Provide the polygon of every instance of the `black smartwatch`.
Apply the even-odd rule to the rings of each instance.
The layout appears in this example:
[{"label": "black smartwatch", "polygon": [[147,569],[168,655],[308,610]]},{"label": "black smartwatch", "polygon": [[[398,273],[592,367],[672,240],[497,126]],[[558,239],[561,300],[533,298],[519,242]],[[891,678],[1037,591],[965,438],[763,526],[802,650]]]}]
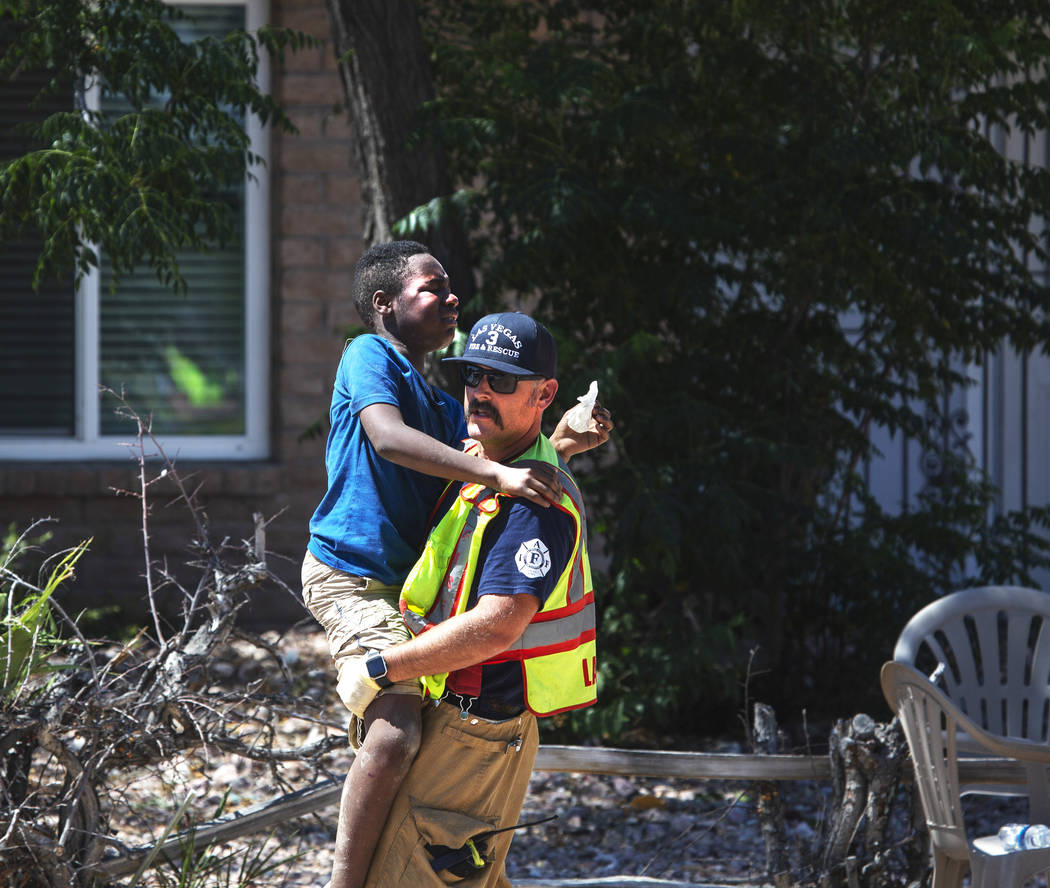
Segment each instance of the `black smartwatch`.
[{"label": "black smartwatch", "polygon": [[367,672],[370,678],[378,684],[381,689],[389,688],[393,683],[387,676],[387,666],[381,652],[377,651],[373,651],[365,657],[365,664]]}]

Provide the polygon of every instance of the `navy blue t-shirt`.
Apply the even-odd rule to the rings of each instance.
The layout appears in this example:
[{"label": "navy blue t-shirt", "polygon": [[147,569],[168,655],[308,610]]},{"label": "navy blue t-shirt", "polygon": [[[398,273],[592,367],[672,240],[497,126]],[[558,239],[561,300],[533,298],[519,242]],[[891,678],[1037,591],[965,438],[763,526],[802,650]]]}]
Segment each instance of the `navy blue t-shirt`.
[{"label": "navy blue t-shirt", "polygon": [[[500,513],[488,524],[479,554],[478,564],[467,607],[471,609],[482,595],[532,594],[536,596],[542,608],[565,569],[572,555],[575,532],[573,518],[556,507],[543,508],[521,498],[504,498]],[[481,666],[481,691],[470,705],[470,713],[481,717],[502,720],[525,710],[522,668],[519,661]],[[460,705],[466,704],[453,694],[450,700]]]},{"label": "navy blue t-shirt", "polygon": [[354,575],[370,577],[386,584],[401,585],[424,546],[429,516],[448,481],[399,466],[377,455],[360,421],[360,411],[371,404],[384,403],[398,406],[405,424],[459,450],[467,435],[463,407],[450,395],[431,386],[403,355],[384,338],[368,333],[352,340],[344,351],[337,371],[330,412],[331,427],[326,446],[328,489],[311,520],[308,550],[323,563]]}]

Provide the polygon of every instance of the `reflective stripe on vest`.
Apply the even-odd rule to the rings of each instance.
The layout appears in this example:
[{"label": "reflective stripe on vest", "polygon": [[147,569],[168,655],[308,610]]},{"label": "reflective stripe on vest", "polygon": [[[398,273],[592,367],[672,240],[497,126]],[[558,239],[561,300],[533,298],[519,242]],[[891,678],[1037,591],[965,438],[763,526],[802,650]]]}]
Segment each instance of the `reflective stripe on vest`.
[{"label": "reflective stripe on vest", "polygon": [[[560,465],[551,443],[541,435],[530,449],[514,462],[514,466],[526,466],[532,461],[556,466],[562,475],[563,497],[555,506],[572,518],[575,532],[572,555],[542,608],[536,613],[520,638],[507,650],[485,662],[490,663],[521,661],[526,705],[539,716],[591,705],[596,701],[596,659],[593,590],[586,544],[586,522],[581,495],[573,479]],[[487,525],[499,511],[504,495],[479,484],[464,485],[455,501],[431,533],[423,553],[406,580],[402,591],[401,610],[408,628],[415,635],[453,615],[465,612],[476,570],[478,555]],[[431,697],[443,694],[447,674],[425,677],[424,682]]]}]

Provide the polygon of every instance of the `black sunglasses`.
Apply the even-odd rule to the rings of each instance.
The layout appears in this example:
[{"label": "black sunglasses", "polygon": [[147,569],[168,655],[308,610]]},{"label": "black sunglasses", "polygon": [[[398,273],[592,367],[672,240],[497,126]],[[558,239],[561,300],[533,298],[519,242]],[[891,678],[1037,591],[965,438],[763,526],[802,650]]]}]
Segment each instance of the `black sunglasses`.
[{"label": "black sunglasses", "polygon": [[501,394],[513,394],[520,380],[532,380],[545,378],[538,375],[532,375],[520,376],[508,373],[492,371],[472,364],[460,364],[460,378],[464,385],[470,388],[478,387],[483,377],[487,378],[489,386],[493,392]]}]

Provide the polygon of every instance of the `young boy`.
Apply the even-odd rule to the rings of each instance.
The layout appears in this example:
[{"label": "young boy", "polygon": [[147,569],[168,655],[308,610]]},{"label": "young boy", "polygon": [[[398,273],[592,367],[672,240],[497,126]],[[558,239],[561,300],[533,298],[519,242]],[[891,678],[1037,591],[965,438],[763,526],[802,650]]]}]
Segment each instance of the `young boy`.
[{"label": "young boy", "polygon": [[[352,295],[361,318],[375,332],[357,337],[345,349],[337,372],[330,413],[331,427],[326,449],[328,488],[310,523],[311,536],[302,569],[303,601],[326,631],[342,689],[350,664],[409,638],[397,607],[401,585],[423,547],[429,516],[448,480],[480,483],[543,505],[558,501],[561,491],[554,472],[544,468],[516,469],[466,454],[460,449],[467,434],[462,407],[453,397],[431,386],[421,374],[426,354],[449,346],[455,333],[459,306],[445,271],[424,245],[407,240],[375,245],[362,256],[355,269]],[[397,790],[419,746],[421,686],[417,680],[388,684],[367,710],[363,722],[351,719],[350,735],[357,752],[344,784],[330,888],[359,888],[364,882],[375,845]],[[598,408],[596,430],[577,437],[563,431],[558,446],[564,457],[606,440],[611,425],[607,412]]]}]

